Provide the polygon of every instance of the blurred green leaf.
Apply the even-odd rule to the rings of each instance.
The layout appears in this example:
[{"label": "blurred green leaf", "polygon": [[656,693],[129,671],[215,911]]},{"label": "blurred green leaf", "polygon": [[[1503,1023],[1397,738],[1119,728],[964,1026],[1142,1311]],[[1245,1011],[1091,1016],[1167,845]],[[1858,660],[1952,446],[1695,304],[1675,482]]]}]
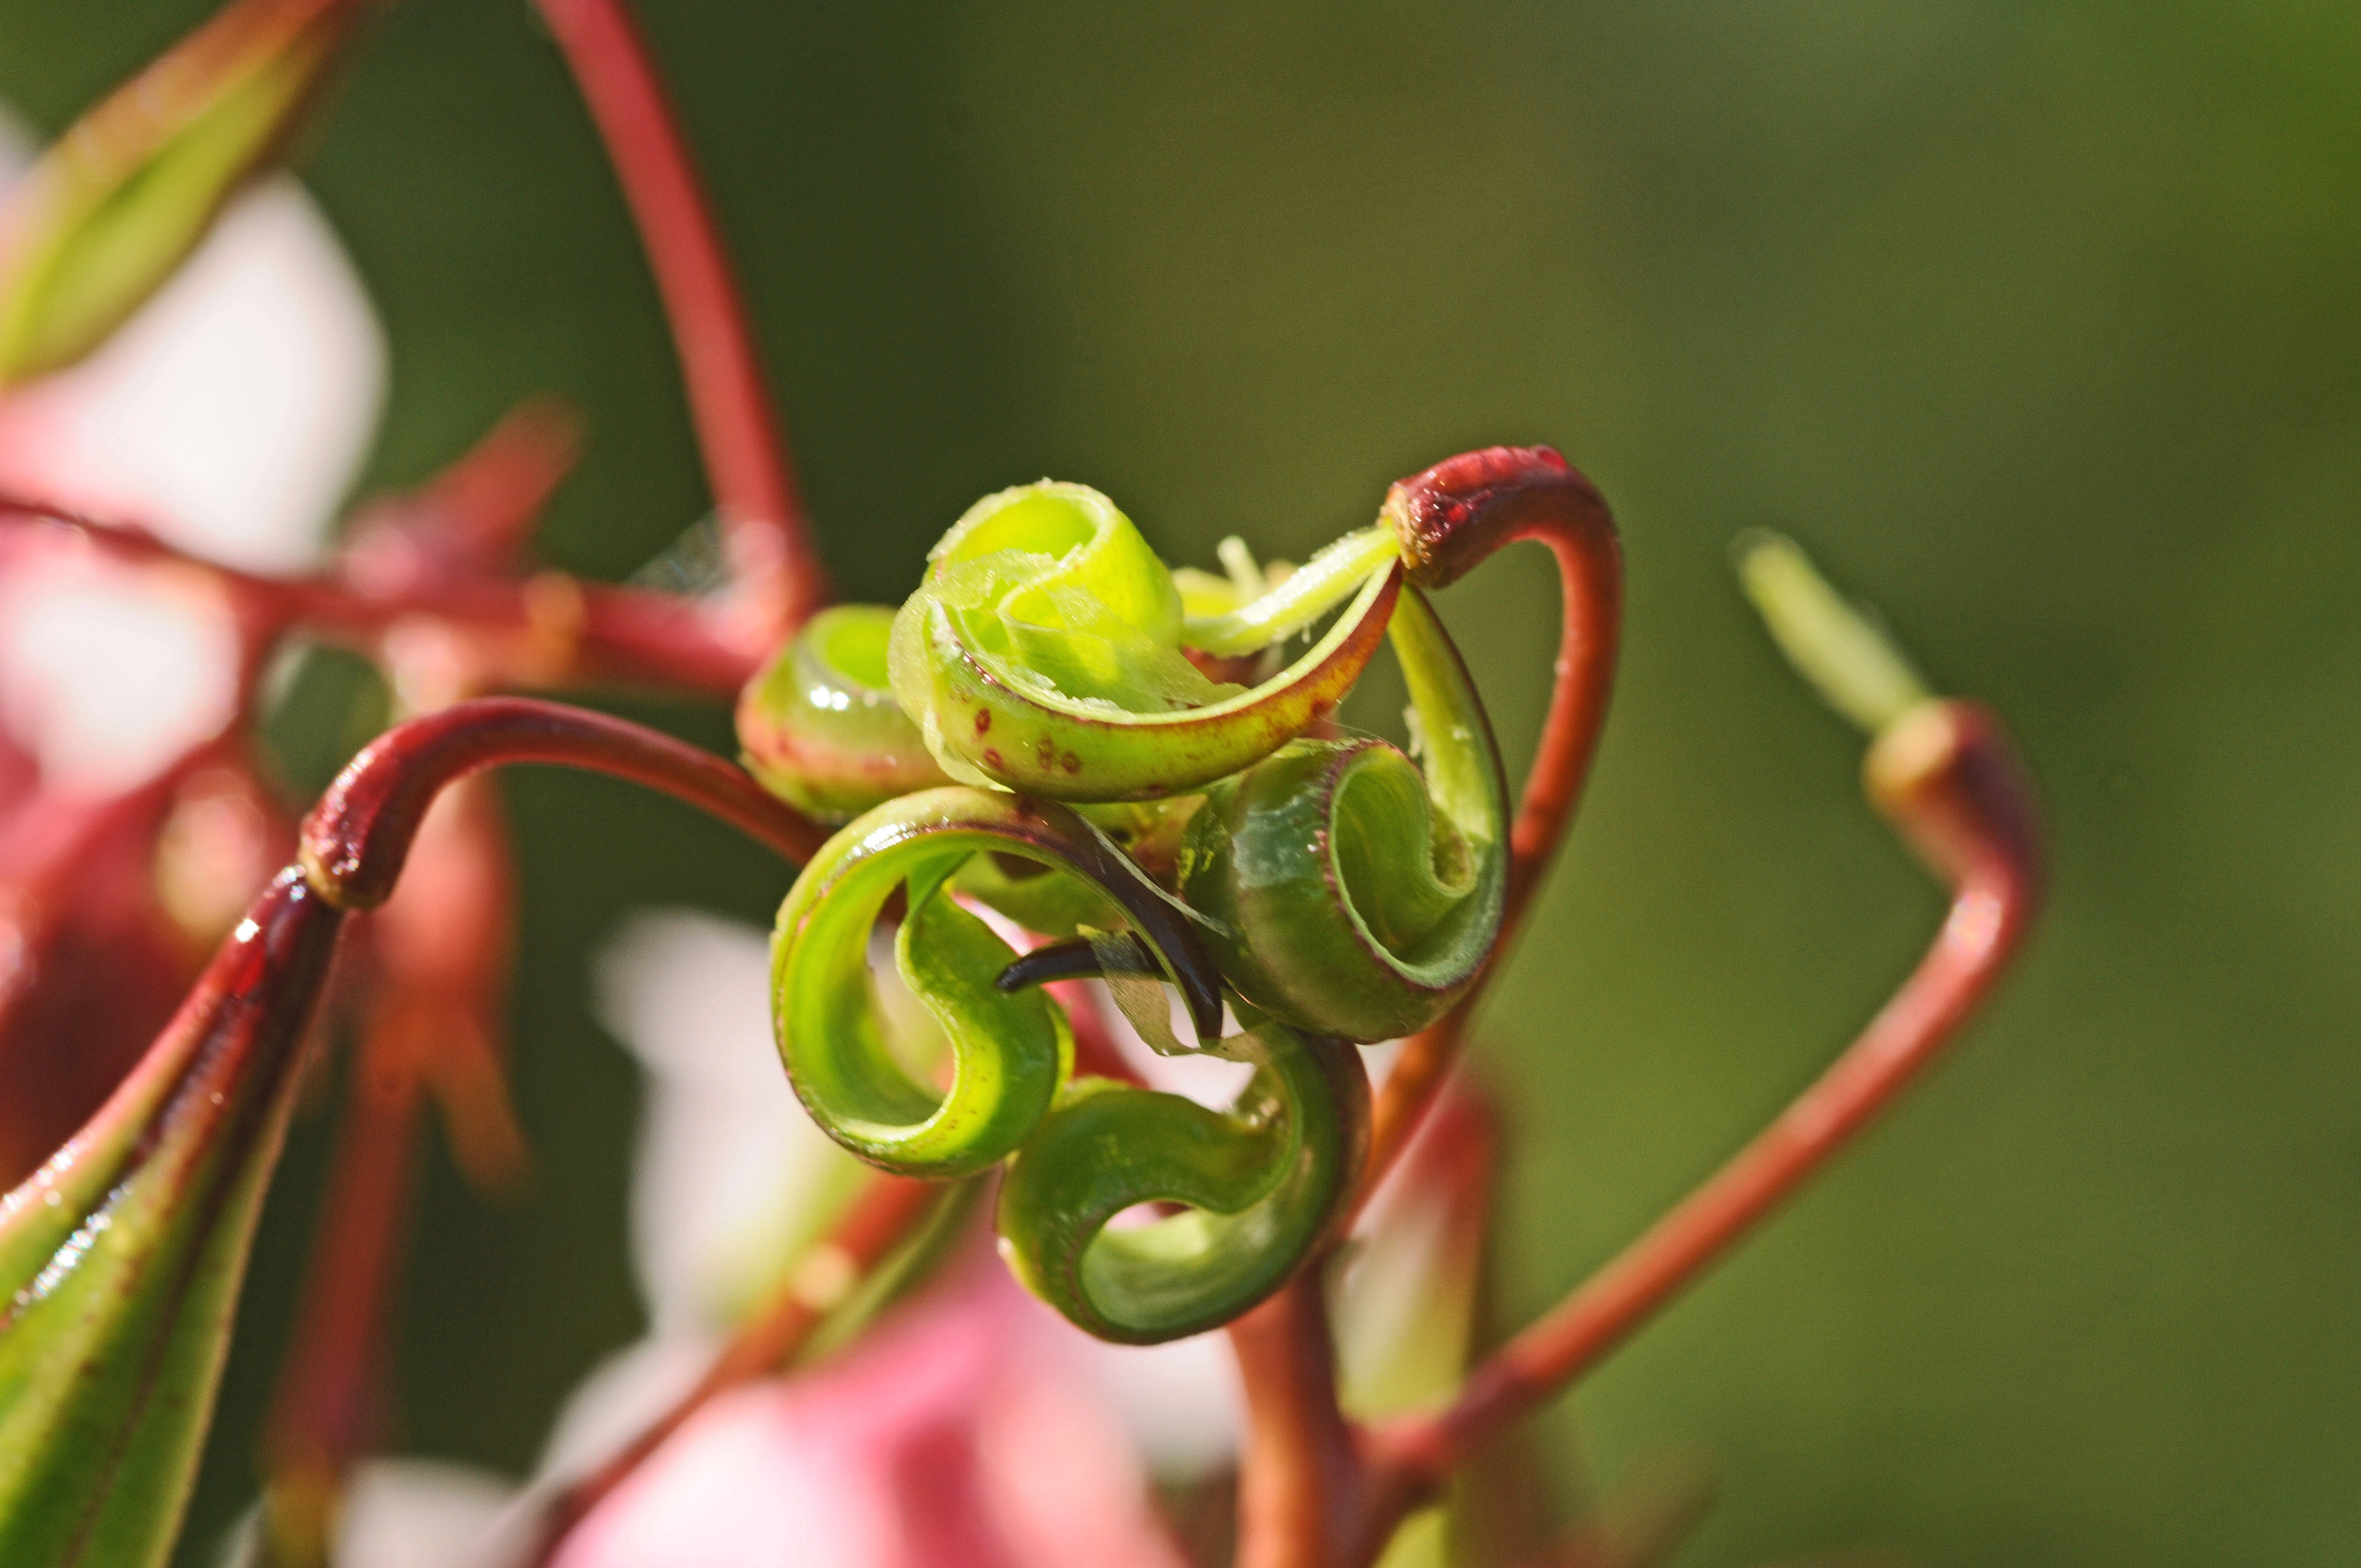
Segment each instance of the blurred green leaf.
[{"label": "blurred green leaf", "polygon": [[0,226],[0,386],[66,367],[94,350],[168,280],[204,236],[215,216],[249,179],[269,168],[296,128],[362,6],[357,0],[239,0],[102,102],[66,132],[15,190]]}]

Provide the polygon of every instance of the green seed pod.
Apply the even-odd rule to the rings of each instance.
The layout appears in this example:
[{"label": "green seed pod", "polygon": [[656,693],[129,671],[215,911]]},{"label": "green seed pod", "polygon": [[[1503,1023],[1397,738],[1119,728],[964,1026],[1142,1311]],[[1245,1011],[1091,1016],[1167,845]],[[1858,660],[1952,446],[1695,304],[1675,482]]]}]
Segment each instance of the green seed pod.
[{"label": "green seed pod", "polygon": [[[969,1174],[1005,1157],[1034,1131],[1071,1069],[1072,1040],[1061,1009],[1036,990],[1001,991],[994,982],[1016,955],[986,924],[943,894],[947,881],[970,859],[985,852],[1024,859],[1087,883],[1149,943],[1184,995],[1207,1038],[1219,1029],[1219,984],[1183,912],[1087,823],[1062,806],[952,785],[902,797],[873,809],[838,833],[807,865],[781,908],[774,942],[773,1007],[778,1047],[798,1095],[818,1124],[848,1150],[882,1168],[938,1179]],[[951,1046],[951,1081],[942,1093],[917,1083],[895,1058],[877,1019],[866,957],[874,923],[896,891],[907,896],[895,952],[901,976],[941,1026]]]},{"label": "green seed pod", "polygon": [[251,1238],[296,1095],[313,1007],[324,983],[342,916],[291,869],[264,891],[154,1047],[84,1128],[30,1178],[0,1198],[0,1563],[61,1568],[158,1568],[170,1559],[214,1404]]},{"label": "green seed pod", "polygon": [[[1222,1043],[1221,1053],[1255,1063],[1257,1073],[1228,1113],[1212,1111],[1179,1096],[1091,1079],[1077,1081],[1010,1164],[996,1214],[1004,1253],[1027,1287],[1088,1332],[1119,1343],[1154,1343],[1202,1332],[1235,1319],[1281,1285],[1330,1231],[1366,1156],[1370,1095],[1358,1054],[1335,1039],[1305,1036],[1268,1019],[1250,1033]],[[1150,1201],[1185,1203],[1189,1211],[1132,1229],[1107,1228],[1124,1210]]]},{"label": "green seed pod", "polygon": [[969,510],[933,550],[926,580],[896,616],[889,657],[894,689],[939,762],[951,776],[1060,800],[1140,801],[1192,792],[1267,755],[1335,707],[1373,654],[1399,582],[1395,544],[1381,536],[1342,567],[1329,566],[1283,600],[1287,614],[1228,619],[1239,641],[1284,636],[1347,598],[1351,601],[1330,630],[1286,671],[1252,690],[1213,684],[1182,654],[1183,605],[1170,576],[1130,522],[1105,497],[1083,486],[1044,482],[991,495]]},{"label": "green seed pod", "polygon": [[838,825],[890,798],[950,782],[934,762],[917,729],[895,701],[888,680],[886,650],[895,611],[884,606],[840,606],[815,615],[741,691],[735,718],[747,767],[774,793],[817,820]]},{"label": "green seed pod", "polygon": [[1474,984],[1499,931],[1506,892],[1507,786],[1488,718],[1455,648],[1421,592],[1406,587],[1395,606],[1390,633],[1411,694],[1414,728],[1425,753],[1425,776],[1397,749],[1380,740],[1298,741],[1214,789],[1191,824],[1178,877],[1182,898],[1209,919],[1203,941],[1227,981],[1253,1003],[1303,1028],[1368,1043],[1410,1034],[1438,1018]]}]

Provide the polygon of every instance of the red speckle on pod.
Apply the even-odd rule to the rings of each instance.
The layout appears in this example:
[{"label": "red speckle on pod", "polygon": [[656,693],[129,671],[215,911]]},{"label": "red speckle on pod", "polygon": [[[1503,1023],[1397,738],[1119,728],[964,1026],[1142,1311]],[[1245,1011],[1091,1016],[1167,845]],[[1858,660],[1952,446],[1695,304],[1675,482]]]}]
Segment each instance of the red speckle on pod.
[{"label": "red speckle on pod", "polygon": [[1005,764],[1002,755],[996,748],[986,748],[983,753],[983,760],[987,766],[996,771],[1005,771]]},{"label": "red speckle on pod", "polygon": [[1075,752],[1070,751],[1063,753],[1060,760],[1063,771],[1070,774],[1077,773],[1081,766],[1081,760]]},{"label": "red speckle on pod", "polygon": [[992,715],[989,709],[980,707],[974,718],[974,729],[979,736],[988,732],[992,722]]}]

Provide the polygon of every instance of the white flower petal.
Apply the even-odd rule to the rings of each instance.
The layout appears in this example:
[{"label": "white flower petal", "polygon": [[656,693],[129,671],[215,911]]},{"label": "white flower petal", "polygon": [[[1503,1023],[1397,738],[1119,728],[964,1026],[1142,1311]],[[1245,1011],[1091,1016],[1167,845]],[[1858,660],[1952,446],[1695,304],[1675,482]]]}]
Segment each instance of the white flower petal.
[{"label": "white flower petal", "polygon": [[688,910],[636,916],[610,940],[595,962],[596,1007],[600,1020],[638,1058],[647,1072],[632,1195],[633,1255],[656,1337],[720,1328],[744,1283],[748,1266],[772,1263],[790,1237],[798,1204],[844,1156],[809,1122],[787,1083],[770,1034],[768,938],[755,928]]},{"label": "white flower petal", "polygon": [[321,214],[291,177],[277,176],[236,200],[182,269],[87,361],[0,400],[0,482],[64,506],[142,521],[186,552],[251,570],[287,572],[312,563],[373,434],[386,383],[386,347],[362,284]]},{"label": "white flower petal", "polygon": [[497,1475],[454,1463],[419,1459],[379,1459],[357,1466],[345,1498],[334,1561],[336,1568],[452,1568],[467,1562],[518,1492],[515,1484]]},{"label": "white flower petal", "polygon": [[71,546],[18,552],[0,579],[0,725],[38,761],[44,787],[71,794],[109,795],[141,784],[195,745],[224,729],[235,716],[239,647],[233,612],[214,583],[192,573],[130,567]]}]

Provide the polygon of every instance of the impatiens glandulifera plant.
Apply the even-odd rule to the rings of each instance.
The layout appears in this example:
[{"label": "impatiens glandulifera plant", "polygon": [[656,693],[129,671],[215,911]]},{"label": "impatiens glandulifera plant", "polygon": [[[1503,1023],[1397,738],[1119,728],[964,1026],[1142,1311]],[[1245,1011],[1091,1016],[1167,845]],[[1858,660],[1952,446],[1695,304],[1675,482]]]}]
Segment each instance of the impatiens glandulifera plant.
[{"label": "impatiens glandulifera plant", "polygon": [[[1456,456],[1392,486],[1373,522],[1288,572],[1225,541],[1220,575],[1168,566],[1110,499],[1049,480],[989,495],[949,528],[902,606],[822,608],[826,597],[735,284],[653,71],[620,0],[541,0],[609,146],[655,266],[719,510],[729,582],[703,600],[513,573],[511,548],[547,485],[483,533],[425,521],[360,532],[327,573],[275,580],[187,561],[137,525],[75,518],[31,499],[0,501],[8,524],[68,532],[118,557],[204,569],[239,604],[251,663],[294,632],[346,641],[393,670],[410,716],[359,753],[302,824],[299,860],[269,884],[147,1058],[87,1125],[0,1208],[0,1560],[151,1564],[170,1552],[214,1393],[252,1223],[273,1166],[340,925],[389,901],[439,792],[483,768],[521,762],[588,768],[663,790],[729,822],[803,869],[778,914],[771,1005],[783,1065],[814,1122],[877,1173],[827,1235],[683,1401],[604,1467],[545,1501],[534,1550],[546,1562],[572,1526],[715,1393],[777,1370],[919,1234],[939,1185],[997,1177],[994,1223],[1016,1277],[1086,1332],[1146,1343],[1230,1325],[1249,1407],[1236,1560],[1249,1568],[1362,1568],[1485,1445],[1571,1382],[1797,1186],[1949,1039],[2015,948],[2039,892],[2035,807],[1996,718],[1935,696],[1784,541],[1749,541],[1741,573],[1793,662],[1870,734],[1870,797],[1955,895],[1932,952],[1856,1045],[1752,1145],[1565,1302],[1477,1361],[1435,1408],[1354,1421],[1343,1412],[1324,1278],[1361,1206],[1429,1115],[1570,819],[1603,726],[1620,627],[1620,545],[1598,492],[1551,449],[1501,446]],[[277,39],[262,63],[233,52],[72,204],[39,192],[13,212],[0,298],[9,374],[35,374],[90,350],[168,275],[228,193],[279,147],[357,7],[244,0],[197,38]],[[374,1314],[339,1282],[385,1279],[399,1182],[356,1180],[358,1246],[325,1254],[272,1437],[266,1559],[323,1562],[343,1472],[369,1439],[348,1414],[379,1360]],[[1481,696],[1429,598],[1520,541],[1551,549],[1564,587],[1556,683],[1532,771],[1512,796]],[[620,680],[737,697],[744,767],[614,718],[497,691]],[[1246,1086],[1220,1110],[1145,1087],[1075,1001],[1081,978],[1099,977],[1151,1047],[1248,1063]],[[1410,751],[1334,729],[1331,716],[1389,639],[1411,696]],[[386,972],[472,1018],[493,973],[421,961]],[[878,938],[928,1023],[897,1031],[873,990]],[[455,839],[456,900],[498,846],[474,830]],[[1374,1089],[1361,1047],[1407,1041]]]}]

